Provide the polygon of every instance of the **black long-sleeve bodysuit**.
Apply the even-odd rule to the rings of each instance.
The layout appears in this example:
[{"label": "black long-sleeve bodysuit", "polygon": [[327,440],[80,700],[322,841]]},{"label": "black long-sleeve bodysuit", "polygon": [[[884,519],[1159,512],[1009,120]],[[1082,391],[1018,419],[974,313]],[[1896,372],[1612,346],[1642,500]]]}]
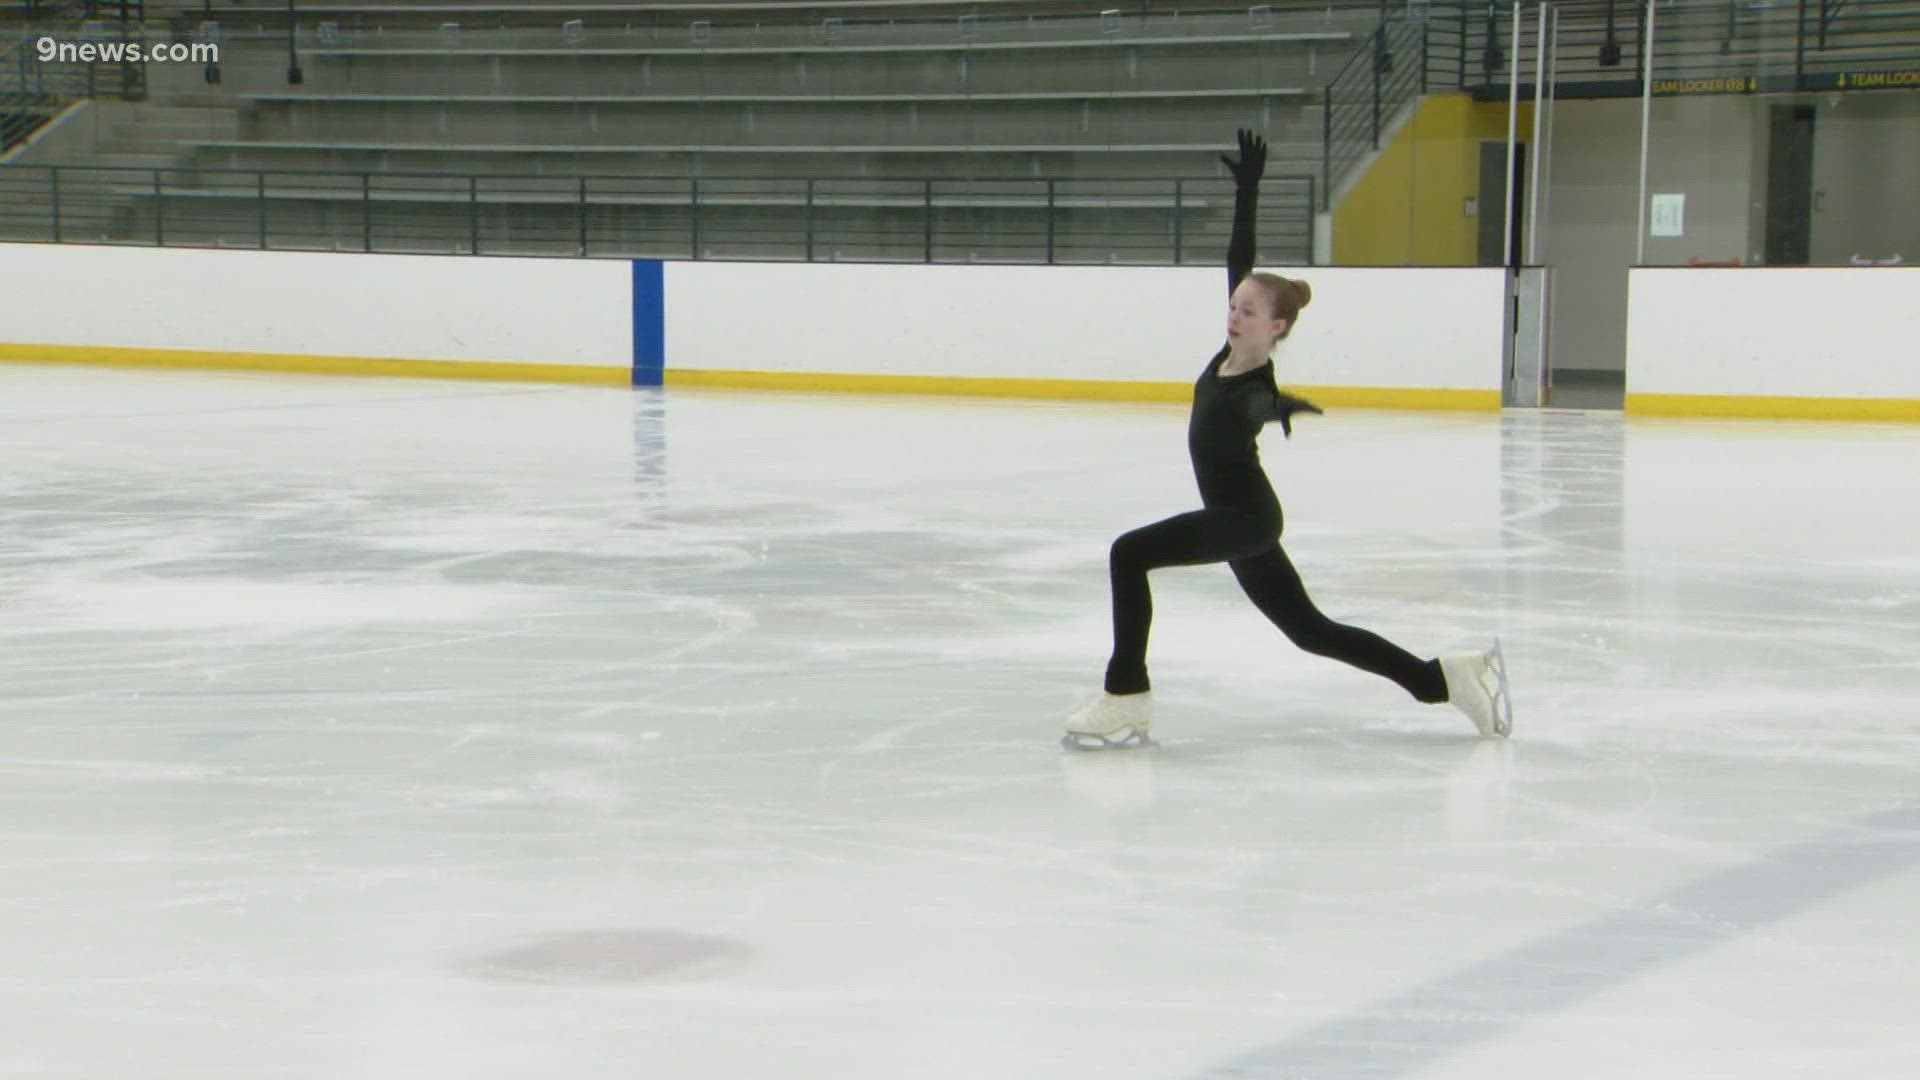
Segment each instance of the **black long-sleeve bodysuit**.
[{"label": "black long-sleeve bodysuit", "polygon": [[[1283,523],[1281,508],[1259,461],[1256,439],[1264,424],[1282,417],[1272,363],[1231,377],[1217,374],[1231,347],[1223,344],[1196,381],[1188,434],[1189,449],[1203,507],[1124,534],[1112,546],[1110,561],[1115,647],[1106,672],[1105,689],[1114,694],[1142,693],[1151,688],[1145,662],[1152,611],[1147,575],[1153,569],[1227,562],[1249,599],[1299,648],[1392,679],[1421,702],[1444,702],[1448,697],[1439,663],[1420,659],[1371,632],[1331,621],[1312,604],[1297,572],[1278,543]],[[1227,254],[1229,293],[1251,272],[1255,253],[1254,229],[1257,188],[1247,184],[1237,191],[1232,235]]]}]

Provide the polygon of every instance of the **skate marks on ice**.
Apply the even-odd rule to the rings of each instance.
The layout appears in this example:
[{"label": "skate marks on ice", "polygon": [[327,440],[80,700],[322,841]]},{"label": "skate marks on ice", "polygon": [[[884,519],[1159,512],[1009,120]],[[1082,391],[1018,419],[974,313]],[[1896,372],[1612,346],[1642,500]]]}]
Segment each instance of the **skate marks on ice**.
[{"label": "skate marks on ice", "polygon": [[1201,1080],[1302,1077],[1324,1080],[1384,1080],[1423,1074],[1438,1062],[1494,1040],[1530,1022],[1544,1020],[1654,970],[1750,934],[1828,900],[1893,876],[1920,863],[1920,802],[1910,802],[1798,842],[1787,844],[1613,914],[1574,926],[1371,1005],[1362,1012],[1330,1021],[1199,1074]]}]

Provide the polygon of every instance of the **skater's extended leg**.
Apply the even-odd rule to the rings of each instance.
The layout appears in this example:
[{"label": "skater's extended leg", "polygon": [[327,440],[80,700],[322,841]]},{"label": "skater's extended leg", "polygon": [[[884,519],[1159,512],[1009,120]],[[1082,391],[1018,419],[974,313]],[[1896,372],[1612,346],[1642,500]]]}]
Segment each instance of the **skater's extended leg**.
[{"label": "skater's extended leg", "polygon": [[1145,660],[1152,617],[1152,600],[1146,574],[1153,569],[1225,562],[1272,544],[1278,527],[1255,512],[1216,507],[1185,513],[1124,534],[1113,543],[1110,555],[1114,645],[1104,684],[1108,694],[1144,694],[1150,687]]},{"label": "skater's extended leg", "polygon": [[1370,631],[1334,622],[1322,613],[1309,598],[1295,567],[1277,544],[1257,555],[1233,560],[1230,566],[1243,589],[1261,611],[1301,650],[1337,660],[1396,682],[1418,701],[1438,704],[1449,700],[1445,679],[1438,661],[1423,660]]}]

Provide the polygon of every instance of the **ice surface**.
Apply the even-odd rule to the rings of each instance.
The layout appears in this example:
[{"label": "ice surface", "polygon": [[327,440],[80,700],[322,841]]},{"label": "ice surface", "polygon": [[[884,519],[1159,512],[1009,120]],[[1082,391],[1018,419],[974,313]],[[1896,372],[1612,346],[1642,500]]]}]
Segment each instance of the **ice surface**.
[{"label": "ice surface", "polygon": [[1920,896],[1920,430],[1899,427],[1641,421],[1575,413],[1439,416],[1332,411],[1262,445],[1287,513],[1286,544],[1322,608],[1426,654],[1504,639],[1517,709],[1513,742],[1481,741],[1459,714],[1290,647],[1242,598],[1224,567],[1156,573],[1156,749],[1119,755],[1063,752],[1059,721],[1098,682],[1107,647],[1106,546],[1118,532],[1194,506],[1180,409],[0,368],[0,1076],[115,1080],[584,1077],[1052,1078],[1920,1076],[1912,961]]}]

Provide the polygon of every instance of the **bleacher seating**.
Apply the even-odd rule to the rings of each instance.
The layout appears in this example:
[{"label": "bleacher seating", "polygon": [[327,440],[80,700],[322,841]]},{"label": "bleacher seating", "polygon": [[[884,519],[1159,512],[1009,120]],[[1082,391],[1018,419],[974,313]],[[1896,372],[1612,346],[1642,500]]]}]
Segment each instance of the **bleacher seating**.
[{"label": "bleacher seating", "polygon": [[[28,147],[15,161],[115,166],[121,171],[67,175],[124,204],[97,216],[100,234],[168,235],[169,206],[190,207],[212,242],[251,242],[275,223],[322,246],[373,242],[377,224],[419,220],[423,237],[452,232],[449,248],[501,250],[476,223],[480,206],[541,223],[538,229],[501,227],[505,247],[614,253],[633,233],[594,224],[644,209],[651,230],[703,258],[728,228],[779,236],[865,213],[876,236],[925,231],[944,212],[993,217],[964,257],[1015,256],[994,235],[1030,246],[1043,214],[1052,258],[1077,207],[1161,261],[1225,226],[1217,154],[1238,126],[1259,129],[1274,147],[1269,170],[1305,216],[1364,161],[1391,115],[1367,97],[1369,35],[1382,15],[1377,0],[1169,8],[1144,1],[1113,9],[1056,0],[712,0],[702,3],[437,2],[414,4],[298,4],[165,0],[136,5],[152,38],[219,43],[219,67],[151,66],[146,104],[105,114],[82,154]],[[1427,25],[1453,36],[1436,85],[1504,97],[1506,70],[1485,59],[1505,29],[1476,8],[1424,6],[1395,25],[1393,79],[1401,94],[1428,89]],[[1671,55],[1735,68],[1778,65],[1785,8],[1728,13],[1726,5],[1676,0],[1666,43]],[[1919,0],[1852,0],[1846,15],[1870,62],[1912,51]],[[1598,39],[1603,0],[1561,3],[1563,40],[1584,51]],[[1625,9],[1626,67],[1568,72],[1604,92],[1636,86],[1632,8]],[[1327,81],[1343,67],[1353,91],[1326,109]],[[1287,233],[1305,255],[1310,228],[1295,220]],[[1103,245],[1113,260],[1133,258],[1128,242]],[[843,257],[893,248],[845,244]]]}]

